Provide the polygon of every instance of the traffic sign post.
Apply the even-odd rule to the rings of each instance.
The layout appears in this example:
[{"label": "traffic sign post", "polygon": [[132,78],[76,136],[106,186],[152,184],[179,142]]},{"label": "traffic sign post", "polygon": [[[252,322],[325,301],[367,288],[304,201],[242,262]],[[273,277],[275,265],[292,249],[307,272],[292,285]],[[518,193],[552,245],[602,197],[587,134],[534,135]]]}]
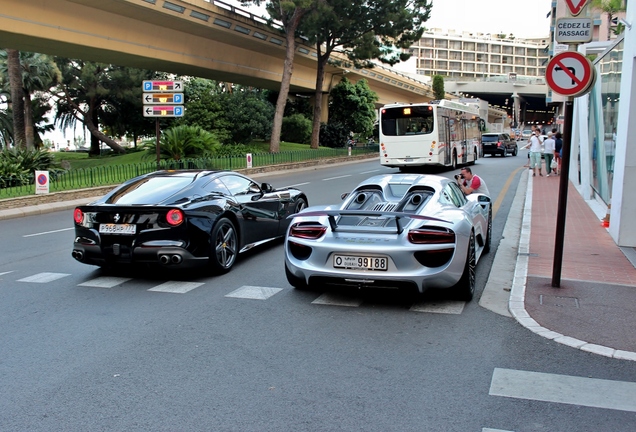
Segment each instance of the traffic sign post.
[{"label": "traffic sign post", "polygon": [[144,117],[155,117],[156,127],[156,140],[157,170],[160,170],[160,136],[159,117],[182,117],[184,113],[184,96],[181,92],[185,89],[182,81],[165,81],[143,80],[143,89],[144,92],[142,98],[143,104],[143,113]]},{"label": "traffic sign post", "polygon": [[[556,93],[561,94],[567,97],[565,105],[563,139],[557,215],[552,280],[552,287],[560,288],[560,282],[562,265],[568,188],[570,160],[570,153],[572,138],[573,98],[584,95],[590,91],[596,79],[596,71],[588,58],[576,51],[563,51],[554,56],[547,65],[546,72],[546,81],[549,87]],[[577,4],[584,6],[585,0]],[[550,172],[550,167],[546,167],[546,171]]]}]

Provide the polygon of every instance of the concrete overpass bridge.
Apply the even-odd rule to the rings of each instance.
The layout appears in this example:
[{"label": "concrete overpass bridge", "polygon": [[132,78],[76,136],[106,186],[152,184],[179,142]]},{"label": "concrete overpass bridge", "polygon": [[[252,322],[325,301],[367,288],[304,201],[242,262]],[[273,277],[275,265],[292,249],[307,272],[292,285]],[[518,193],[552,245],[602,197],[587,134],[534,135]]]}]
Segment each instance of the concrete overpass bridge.
[{"label": "concrete overpass bridge", "polygon": [[[279,91],[285,55],[285,37],[281,29],[267,24],[267,20],[217,0],[51,0],[41,1],[3,0],[0,15],[0,47],[114,64],[235,83]],[[357,69],[346,64],[342,67],[328,66],[323,89],[325,95],[346,74],[354,82],[362,78],[367,79],[370,88],[378,94],[381,104],[397,102],[425,102],[434,98],[431,87],[412,77],[389,68],[379,66],[373,69]],[[314,47],[301,40],[297,44],[290,94],[314,95],[317,55]]]}]

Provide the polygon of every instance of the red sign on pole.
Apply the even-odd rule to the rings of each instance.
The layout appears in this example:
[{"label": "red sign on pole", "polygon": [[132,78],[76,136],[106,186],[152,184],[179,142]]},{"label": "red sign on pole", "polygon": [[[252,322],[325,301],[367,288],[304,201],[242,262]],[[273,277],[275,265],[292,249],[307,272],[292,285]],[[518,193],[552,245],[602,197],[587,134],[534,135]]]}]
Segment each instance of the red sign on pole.
[{"label": "red sign on pole", "polygon": [[558,54],[551,59],[546,68],[546,81],[549,87],[555,92],[562,95],[571,97],[583,95],[591,89],[595,74],[595,70],[589,60],[583,55],[574,51],[566,51]]},{"label": "red sign on pole", "polygon": [[570,12],[572,16],[576,16],[582,11],[586,4],[588,0],[565,0],[567,7]]}]

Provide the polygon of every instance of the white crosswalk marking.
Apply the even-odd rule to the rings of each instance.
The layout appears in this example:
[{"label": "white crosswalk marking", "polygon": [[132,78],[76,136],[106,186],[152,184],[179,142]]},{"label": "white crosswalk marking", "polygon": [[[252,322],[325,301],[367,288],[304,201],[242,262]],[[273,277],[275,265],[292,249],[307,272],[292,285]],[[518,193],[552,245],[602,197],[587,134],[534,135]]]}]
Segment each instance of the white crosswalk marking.
[{"label": "white crosswalk marking", "polygon": [[243,286],[232,292],[226,295],[224,297],[250,299],[266,300],[282,290],[281,288],[262,287],[256,286]]},{"label": "white crosswalk marking", "polygon": [[54,273],[44,272],[43,273],[39,273],[35,275],[18,280],[18,282],[47,283],[70,275],[71,274],[58,273]]},{"label": "white crosswalk marking", "polygon": [[461,314],[465,306],[465,302],[455,301],[444,301],[440,302],[429,302],[417,303],[410,307],[410,311],[419,312],[433,313],[448,314]]},{"label": "white crosswalk marking", "polygon": [[636,383],[543,373],[495,368],[493,375],[489,395],[568,404],[625,411],[636,412]]},{"label": "white crosswalk marking", "polygon": [[130,278],[114,277],[110,277],[107,276],[103,277],[99,277],[95,279],[79,284],[78,286],[82,286],[102,288],[112,288],[130,280]]},{"label": "white crosswalk marking", "polygon": [[148,290],[148,291],[157,292],[177,293],[181,294],[186,293],[204,284],[205,283],[191,282],[169,281],[162,284]]},{"label": "white crosswalk marking", "polygon": [[359,298],[331,293],[325,293],[313,301],[312,300],[312,304],[328,305],[335,306],[355,307],[359,307],[364,301],[360,298]]}]

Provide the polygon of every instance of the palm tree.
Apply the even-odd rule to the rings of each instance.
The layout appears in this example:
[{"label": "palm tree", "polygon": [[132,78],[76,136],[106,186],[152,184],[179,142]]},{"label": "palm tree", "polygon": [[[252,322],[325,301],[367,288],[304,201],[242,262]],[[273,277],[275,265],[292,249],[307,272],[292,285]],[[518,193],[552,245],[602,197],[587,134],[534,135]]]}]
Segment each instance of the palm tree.
[{"label": "palm tree", "polygon": [[[13,118],[14,143],[24,146],[28,149],[35,149],[35,134],[36,124],[33,111],[33,93],[47,91],[61,79],[61,73],[52,59],[44,54],[24,52],[14,50],[0,51],[0,75],[9,77],[9,81],[11,93],[11,103]],[[16,55],[18,56],[17,72],[14,68]],[[17,73],[18,77],[11,77]],[[14,81],[21,84],[14,84]]]},{"label": "palm tree", "polygon": [[10,49],[6,49],[6,60],[0,63],[0,66],[5,66],[8,75],[11,94],[11,109],[13,113],[13,142],[16,147],[21,146],[26,147],[26,142],[24,114],[24,101],[23,88],[21,80],[20,61],[20,54],[18,50]]},{"label": "palm tree", "polygon": [[47,91],[54,85],[61,81],[61,73],[52,58],[43,54],[23,52],[20,56],[24,94],[24,110],[25,132],[27,148],[35,148],[35,127],[32,98],[32,94],[39,91]]},{"label": "palm tree", "polygon": [[608,25],[607,34],[607,40],[610,41],[613,27],[613,20],[618,12],[622,12],[626,10],[625,0],[592,0],[591,4],[594,9],[597,9],[607,14],[607,21]]}]

